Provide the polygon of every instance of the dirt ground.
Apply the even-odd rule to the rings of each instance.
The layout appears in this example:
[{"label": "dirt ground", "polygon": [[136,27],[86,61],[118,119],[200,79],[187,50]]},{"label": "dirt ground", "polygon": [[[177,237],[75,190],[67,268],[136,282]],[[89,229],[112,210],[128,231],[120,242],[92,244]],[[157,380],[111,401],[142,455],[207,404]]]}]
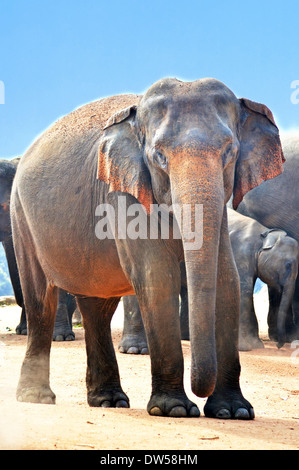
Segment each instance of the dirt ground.
[{"label": "dirt ground", "polygon": [[254,421],[236,421],[205,418],[203,412],[204,399],[199,399],[190,392],[190,343],[183,340],[183,349],[185,361],[185,387],[189,397],[197,403],[201,411],[201,417],[197,419],[151,417],[145,412],[151,385],[149,356],[121,355],[117,349],[122,327],[122,305],[118,309],[113,320],[113,337],[124,391],[130,396],[131,409],[90,408],[87,404],[85,382],[86,358],[83,327],[75,328],[76,341],[61,343],[53,342],[51,357],[51,386],[56,395],[56,405],[20,403],[16,401],[15,394],[26,345],[26,337],[17,336],[14,332],[20,316],[20,309],[15,306],[0,307],[0,449],[15,450],[149,450],[259,450],[294,450],[299,448],[299,385],[298,380],[299,344],[285,345],[280,351],[267,338],[265,323],[265,300],[259,306],[261,336],[265,345],[264,349],[240,353],[242,370],[241,383],[243,394],[254,406],[256,417]]}]

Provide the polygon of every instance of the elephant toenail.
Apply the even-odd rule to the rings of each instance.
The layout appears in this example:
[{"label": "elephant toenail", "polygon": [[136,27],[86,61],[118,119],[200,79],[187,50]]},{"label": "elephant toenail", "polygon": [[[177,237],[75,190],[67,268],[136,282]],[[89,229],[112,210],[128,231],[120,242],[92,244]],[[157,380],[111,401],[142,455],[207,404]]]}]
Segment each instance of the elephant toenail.
[{"label": "elephant toenail", "polygon": [[200,416],[200,412],[197,406],[192,406],[189,413],[190,417],[198,417]]},{"label": "elephant toenail", "polygon": [[216,413],[216,417],[222,419],[229,419],[231,418],[231,414],[229,410],[227,409],[221,409]]},{"label": "elephant toenail", "polygon": [[150,410],[149,414],[155,416],[163,416],[163,414],[160,408],[158,407],[154,407]]},{"label": "elephant toenail", "polygon": [[169,414],[170,417],[187,417],[187,409],[182,406],[177,406],[173,408],[172,409]]},{"label": "elephant toenail", "polygon": [[106,400],[101,403],[101,407],[107,408],[112,406],[111,405],[110,401]]},{"label": "elephant toenail", "polygon": [[236,412],[234,417],[236,418],[234,419],[249,419],[249,413],[247,409],[245,408],[239,408]]},{"label": "elephant toenail", "polygon": [[115,405],[117,409],[118,408],[129,408],[129,404],[124,400],[118,400]]}]

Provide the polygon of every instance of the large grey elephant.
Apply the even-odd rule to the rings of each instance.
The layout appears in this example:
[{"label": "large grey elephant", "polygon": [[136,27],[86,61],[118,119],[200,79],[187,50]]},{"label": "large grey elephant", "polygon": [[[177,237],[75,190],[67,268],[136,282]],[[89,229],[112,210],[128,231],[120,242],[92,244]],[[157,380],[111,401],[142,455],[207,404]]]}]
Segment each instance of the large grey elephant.
[{"label": "large grey elephant", "polygon": [[[266,181],[258,187],[248,193],[238,208],[238,212],[253,218],[262,224],[269,228],[279,228],[283,230],[290,236],[299,242],[299,131],[282,133],[281,139],[284,153],[286,160],[283,173],[273,180]],[[287,320],[287,333],[289,338],[294,340],[299,339],[299,280],[297,276],[296,285],[293,300],[293,308],[290,309]],[[269,320],[270,336],[276,337],[275,330],[277,311],[279,307],[281,296],[277,294],[276,290],[269,287]]]},{"label": "large grey elephant", "polygon": [[[280,348],[288,339],[286,333],[286,320],[288,311],[292,306],[293,297],[298,271],[299,250],[297,241],[279,229],[269,229],[253,219],[242,215],[228,207],[228,224],[231,243],[240,279],[241,298],[240,309],[240,325],[239,350],[246,350],[263,347],[263,343],[259,338],[259,330],[254,308],[253,295],[255,283],[258,277],[280,296],[280,300],[275,320],[275,338]],[[268,334],[271,338],[271,329]]]},{"label": "large grey elephant", "polygon": [[[10,199],[13,180],[21,157],[17,157],[10,160],[6,159],[0,160],[0,242],[2,242],[5,253],[12,285],[16,301],[21,308],[21,316],[20,321],[16,328],[16,334],[27,335],[27,324],[26,313],[17,265],[15,256],[15,252],[13,243],[10,216]],[[55,325],[53,333],[53,340],[58,341],[71,341],[75,339],[75,335],[72,329],[72,316],[76,306],[75,297],[60,289],[59,294]]]},{"label": "large grey elephant", "polygon": [[[183,358],[181,346],[179,317],[180,263],[184,258],[187,272],[191,348],[192,352],[191,375],[192,390],[197,396],[208,397],[204,410],[207,417],[251,419],[255,416],[252,406],[243,396],[240,387],[240,367],[238,347],[239,283],[228,234],[226,204],[233,191],[235,208],[240,203],[244,194],[265,179],[277,176],[282,170],[283,157],[278,130],[267,106],[244,99],[239,99],[222,83],[214,79],[185,82],[174,79],[161,79],[142,96],[132,95],[113,96],[84,106],[59,120],[36,140],[23,157],[18,168],[12,191],[12,222],[16,253],[29,324],[28,345],[17,390],[17,400],[48,403],[55,403],[55,396],[49,385],[49,359],[57,298],[57,286],[75,294],[83,317],[87,354],[87,399],[91,406],[129,407],[129,399],[122,390],[110,330],[110,321],[121,296],[137,294],[149,345],[152,376],[152,392],[147,408],[150,415],[183,416],[199,416],[199,409],[187,398],[183,384]],[[162,236],[162,215],[171,204],[173,209],[168,236]],[[138,221],[144,222],[142,236],[134,236],[137,229],[136,212]],[[152,234],[152,220],[158,223],[157,231]],[[161,212],[158,216],[153,204],[160,204]],[[180,239],[177,229],[180,224]]]}]

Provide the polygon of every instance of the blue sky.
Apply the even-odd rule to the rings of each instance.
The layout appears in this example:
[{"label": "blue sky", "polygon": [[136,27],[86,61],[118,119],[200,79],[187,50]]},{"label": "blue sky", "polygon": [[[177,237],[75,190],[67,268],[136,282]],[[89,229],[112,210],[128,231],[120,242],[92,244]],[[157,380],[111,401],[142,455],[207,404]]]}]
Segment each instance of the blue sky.
[{"label": "blue sky", "polygon": [[252,0],[246,3],[238,1],[160,0],[0,0],[0,80],[5,84],[5,104],[0,104],[0,158],[9,158],[22,154],[39,134],[58,118],[84,103],[106,96],[125,92],[142,93],[158,79],[168,76],[189,80],[205,77],[217,77],[231,88],[238,97],[244,97],[264,103],[272,110],[281,129],[299,128],[299,104],[291,103],[291,83],[299,78],[299,0]]}]

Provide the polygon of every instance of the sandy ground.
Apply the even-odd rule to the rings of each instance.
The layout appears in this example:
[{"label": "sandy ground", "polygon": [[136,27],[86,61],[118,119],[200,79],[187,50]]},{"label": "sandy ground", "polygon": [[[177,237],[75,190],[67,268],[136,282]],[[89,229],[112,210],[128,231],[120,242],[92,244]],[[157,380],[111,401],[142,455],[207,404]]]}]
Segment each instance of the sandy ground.
[{"label": "sandy ground", "polygon": [[149,357],[119,354],[116,347],[120,339],[123,318],[121,304],[113,320],[113,335],[123,388],[130,398],[131,409],[113,409],[91,408],[87,405],[85,381],[86,361],[84,331],[81,327],[75,329],[76,338],[74,342],[59,343],[53,342],[51,357],[51,386],[56,395],[56,406],[16,402],[15,395],[21,364],[25,353],[26,337],[15,335],[14,330],[19,321],[20,310],[17,306],[0,307],[0,449],[25,450],[130,450],[230,450],[294,450],[299,448],[299,385],[298,380],[299,358],[299,344],[288,344],[279,350],[267,338],[265,321],[266,299],[260,298],[258,305],[261,335],[265,342],[265,349],[240,353],[242,370],[241,383],[243,394],[254,406],[256,417],[255,421],[232,421],[206,418],[203,414],[204,399],[199,399],[190,392],[190,342],[182,341],[185,361],[185,387],[189,397],[197,403],[201,411],[200,419],[150,417],[146,411],[151,385]]}]

